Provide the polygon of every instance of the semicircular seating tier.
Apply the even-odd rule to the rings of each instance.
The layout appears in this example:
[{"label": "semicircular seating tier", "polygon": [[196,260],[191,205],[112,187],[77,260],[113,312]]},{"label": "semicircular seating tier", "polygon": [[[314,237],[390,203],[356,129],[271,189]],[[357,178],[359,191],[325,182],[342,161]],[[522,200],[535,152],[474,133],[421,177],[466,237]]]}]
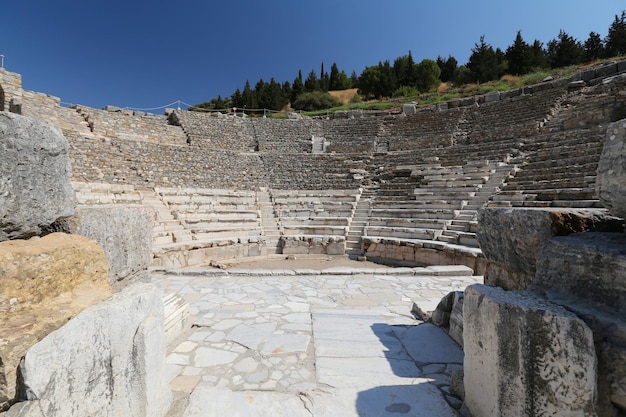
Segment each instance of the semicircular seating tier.
[{"label": "semicircular seating tier", "polygon": [[62,107],[56,99],[39,93],[21,92],[21,113],[61,126],[70,144],[73,181],[80,205],[150,205],[157,213],[153,233],[154,266],[199,266],[228,258],[273,254],[323,253],[356,256],[402,265],[439,264],[465,264],[481,274],[484,262],[476,237],[477,210],[483,206],[522,207],[599,207],[595,187],[596,170],[607,124],[625,117],[624,78],[615,75],[624,65],[615,65],[615,72],[572,88],[572,78],[430,106],[419,106],[415,115],[392,114],[351,118],[287,119],[246,118],[176,110],[163,117],[118,109],[98,110],[82,106]]}]

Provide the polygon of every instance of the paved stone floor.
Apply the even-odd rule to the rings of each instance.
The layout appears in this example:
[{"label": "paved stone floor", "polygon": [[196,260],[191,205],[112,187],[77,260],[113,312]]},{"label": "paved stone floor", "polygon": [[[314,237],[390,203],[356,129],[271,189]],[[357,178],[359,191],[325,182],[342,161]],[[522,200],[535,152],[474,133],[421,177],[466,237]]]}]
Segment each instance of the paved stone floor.
[{"label": "paved stone floor", "polygon": [[320,270],[267,270],[231,269],[227,271],[194,269],[153,272],[153,279],[166,293],[177,292],[189,302],[193,328],[168,348],[167,364],[175,401],[167,417],[258,416],[288,417],[417,416],[439,417],[456,416],[459,400],[449,394],[450,372],[462,367],[463,352],[441,329],[418,320],[410,313],[414,302],[423,310],[432,311],[443,295],[483,280],[464,267],[393,268],[379,269],[337,267]]}]

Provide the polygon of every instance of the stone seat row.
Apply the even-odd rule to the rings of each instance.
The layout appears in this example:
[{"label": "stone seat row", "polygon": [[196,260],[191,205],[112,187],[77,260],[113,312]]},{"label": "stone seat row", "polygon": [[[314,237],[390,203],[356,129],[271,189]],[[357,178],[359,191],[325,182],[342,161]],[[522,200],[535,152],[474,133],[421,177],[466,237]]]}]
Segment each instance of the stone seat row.
[{"label": "stone seat row", "polygon": [[[484,190],[492,177],[501,181],[511,170],[510,166],[492,161],[472,161],[464,166],[420,165],[403,165],[390,168],[390,175],[400,175],[385,182],[376,193],[363,238],[369,241],[393,238],[393,245],[401,245],[404,240],[411,243],[412,251],[418,250],[413,243],[417,242],[434,241],[446,244],[477,248],[476,231],[476,211],[488,198],[498,185],[497,181]],[[419,188],[410,188],[416,178],[420,181]],[[410,177],[405,177],[406,172],[410,172]],[[473,209],[468,209],[471,202]]]}]

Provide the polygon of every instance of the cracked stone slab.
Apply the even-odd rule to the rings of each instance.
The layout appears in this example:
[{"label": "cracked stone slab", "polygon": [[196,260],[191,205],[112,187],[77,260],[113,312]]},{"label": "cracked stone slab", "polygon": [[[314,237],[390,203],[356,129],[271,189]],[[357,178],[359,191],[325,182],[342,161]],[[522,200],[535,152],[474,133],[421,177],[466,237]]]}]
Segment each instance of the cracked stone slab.
[{"label": "cracked stone slab", "polygon": [[260,391],[239,391],[235,392],[201,385],[194,390],[189,399],[189,403],[182,416],[185,417],[231,416],[260,417],[270,416],[275,417],[312,417],[311,413],[305,406],[311,406],[298,396],[274,392]]},{"label": "cracked stone slab", "polygon": [[407,385],[414,384],[421,375],[420,370],[412,360],[401,360],[389,358],[365,357],[356,357],[350,358],[316,357],[316,374],[318,383],[334,387],[367,388],[382,384],[391,385]]},{"label": "cracked stone slab", "polygon": [[463,363],[463,352],[459,345],[454,342],[444,330],[431,324],[426,323],[413,326],[397,326],[393,327],[393,331],[408,351],[408,353],[416,362],[421,364],[438,363]]},{"label": "cracked stone slab", "polygon": [[415,385],[389,386],[377,386],[366,390],[343,388],[335,390],[333,394],[325,393],[314,393],[311,399],[313,406],[312,410],[315,417],[334,417],[338,416],[349,417],[458,417],[457,413],[448,405],[440,391],[428,383],[419,383]]},{"label": "cracked stone slab", "polygon": [[264,356],[295,353],[306,352],[311,339],[310,335],[294,333],[289,333],[277,334],[244,324],[240,324],[231,330],[227,336],[227,339],[251,349],[259,351]]}]

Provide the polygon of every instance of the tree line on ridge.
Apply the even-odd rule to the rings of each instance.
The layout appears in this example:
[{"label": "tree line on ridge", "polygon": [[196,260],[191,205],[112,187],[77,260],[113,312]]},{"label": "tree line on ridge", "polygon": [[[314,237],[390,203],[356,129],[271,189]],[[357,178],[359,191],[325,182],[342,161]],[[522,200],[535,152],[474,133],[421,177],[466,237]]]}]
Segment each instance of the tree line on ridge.
[{"label": "tree line on ridge", "polygon": [[304,78],[301,70],[292,82],[278,82],[273,78],[268,82],[261,79],[253,87],[248,80],[242,90],[238,89],[229,97],[218,97],[188,108],[199,111],[232,109],[230,108],[280,110],[289,104],[296,110],[320,110],[338,106],[343,104],[326,92],[358,88],[358,94],[353,100],[358,101],[360,97],[380,99],[384,97],[411,97],[434,91],[442,81],[458,85],[470,83],[483,83],[499,79],[507,74],[520,76],[531,72],[549,68],[553,69],[590,62],[600,59],[626,55],[626,11],[622,11],[621,15],[616,15],[609,27],[607,36],[603,39],[598,33],[592,31],[585,42],[578,41],[563,30],[545,45],[536,39],[531,43],[526,42],[519,30],[513,42],[505,51],[495,47],[486,42],[484,34],[474,47],[467,63],[462,65],[451,55],[446,58],[438,56],[436,60],[425,59],[418,63],[414,61],[411,51],[397,58],[391,63],[387,60],[365,68],[359,75],[353,70],[349,76],[333,62],[329,73],[322,62],[318,76],[314,69]]}]

